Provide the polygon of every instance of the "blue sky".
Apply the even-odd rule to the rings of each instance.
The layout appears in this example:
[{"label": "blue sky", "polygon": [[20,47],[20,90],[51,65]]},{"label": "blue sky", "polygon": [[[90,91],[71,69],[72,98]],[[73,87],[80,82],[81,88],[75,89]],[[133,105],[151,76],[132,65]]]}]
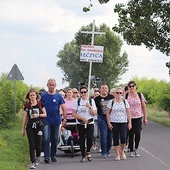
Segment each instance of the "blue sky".
[{"label": "blue sky", "polygon": [[[1,0],[0,3],[0,73],[5,72],[9,72],[14,64],[17,64],[24,77],[24,82],[29,85],[37,86],[46,88],[46,83],[49,78],[55,78],[57,82],[57,88],[59,89],[64,87],[67,85],[62,83],[63,72],[56,65],[57,59],[56,55],[63,47],[65,43],[69,42],[74,38],[74,34],[84,25],[89,25],[94,19],[97,26],[103,23],[107,24],[111,29],[117,22],[117,15],[113,11],[115,3],[122,2],[126,2],[126,0],[115,0],[103,5],[100,5],[97,0],[93,0],[93,6],[90,12],[86,13],[82,12],[82,8],[89,5],[89,0],[70,0],[70,4],[67,0],[17,0]],[[135,76],[140,77],[155,78],[159,80],[163,79],[169,81],[168,69],[164,64],[169,61],[169,58],[156,50],[150,51],[143,46],[139,47],[135,46],[129,46],[124,42],[122,50],[127,52],[129,61],[129,65],[127,73],[124,74],[120,83],[125,83]]]}]

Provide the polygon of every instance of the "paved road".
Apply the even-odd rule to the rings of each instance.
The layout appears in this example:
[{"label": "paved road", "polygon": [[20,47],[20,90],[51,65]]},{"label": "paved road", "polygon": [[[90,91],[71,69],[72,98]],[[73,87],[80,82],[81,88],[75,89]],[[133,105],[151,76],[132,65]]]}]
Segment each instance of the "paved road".
[{"label": "paved road", "polygon": [[150,123],[146,126],[143,126],[142,135],[142,137],[139,150],[141,156],[139,157],[133,157],[135,158],[128,157],[128,152],[127,155],[127,160],[115,161],[114,162],[115,153],[112,148],[111,154],[112,152],[112,156],[107,159],[102,159],[101,160],[100,155],[101,154],[96,151],[92,151],[93,160],[91,162],[81,163],[79,162],[81,157],[80,152],[76,153],[72,159],[69,154],[65,154],[65,153],[59,150],[57,156],[58,154],[57,160],[59,160],[55,163],[51,162],[48,164],[43,163],[43,159],[42,157],[42,162],[38,165],[36,169],[39,170],[94,170],[112,170],[110,169],[119,170],[125,170],[123,169],[130,170],[170,170],[170,146],[169,148],[170,140],[170,128],[168,128],[152,122],[148,122]]}]

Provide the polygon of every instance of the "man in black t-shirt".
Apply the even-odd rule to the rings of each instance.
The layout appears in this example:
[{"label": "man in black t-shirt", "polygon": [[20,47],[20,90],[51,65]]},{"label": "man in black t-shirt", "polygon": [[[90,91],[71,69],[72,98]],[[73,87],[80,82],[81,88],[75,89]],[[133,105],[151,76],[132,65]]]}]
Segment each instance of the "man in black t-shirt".
[{"label": "man in black t-shirt", "polygon": [[110,156],[110,151],[112,144],[112,133],[108,126],[106,118],[106,113],[107,105],[110,100],[114,98],[114,96],[110,94],[109,95],[109,90],[108,85],[104,84],[102,84],[100,90],[100,96],[99,96],[94,99],[96,104],[98,116],[98,124],[100,132],[101,148],[102,152],[101,153],[101,158],[106,158]]}]

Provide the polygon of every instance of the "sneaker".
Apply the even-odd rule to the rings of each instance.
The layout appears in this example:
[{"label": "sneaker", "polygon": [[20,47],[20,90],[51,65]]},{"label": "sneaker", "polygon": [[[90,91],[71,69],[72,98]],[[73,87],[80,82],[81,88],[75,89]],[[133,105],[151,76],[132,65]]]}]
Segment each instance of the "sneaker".
[{"label": "sneaker", "polygon": [[57,159],[54,157],[52,157],[51,160],[53,162],[57,162]]},{"label": "sneaker", "polygon": [[103,152],[101,151],[103,150],[99,149],[99,153]]},{"label": "sneaker", "polygon": [[102,154],[101,157],[102,159],[106,159],[107,157],[107,155],[106,154]]},{"label": "sneaker", "polygon": [[40,157],[36,157],[36,162],[35,160],[36,164],[37,166],[40,162]]},{"label": "sneaker", "polygon": [[95,144],[94,146],[93,144],[92,149],[95,151],[97,149]]},{"label": "sneaker", "polygon": [[31,163],[29,167],[29,169],[36,169],[36,167],[35,163]]},{"label": "sneaker", "polygon": [[130,150],[131,149],[127,148],[123,151],[126,152],[130,152]]},{"label": "sneaker", "polygon": [[134,157],[134,152],[130,152],[130,156],[129,154],[130,157]]},{"label": "sneaker", "polygon": [[137,157],[141,156],[140,155],[137,149],[134,151],[135,156]]},{"label": "sneaker", "polygon": [[45,163],[49,163],[49,158],[45,158],[44,161]]},{"label": "sneaker", "polygon": [[86,161],[85,157],[84,159],[83,157],[80,161],[81,163],[85,163]]},{"label": "sneaker", "polygon": [[110,157],[111,155],[111,153],[107,153],[107,157]]}]

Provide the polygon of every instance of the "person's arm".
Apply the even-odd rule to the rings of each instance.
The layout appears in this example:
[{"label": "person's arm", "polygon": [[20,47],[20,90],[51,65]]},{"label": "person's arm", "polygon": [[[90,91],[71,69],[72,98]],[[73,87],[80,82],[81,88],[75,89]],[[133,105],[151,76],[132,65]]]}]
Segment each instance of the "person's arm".
[{"label": "person's arm", "polygon": [[144,117],[143,118],[143,123],[146,125],[148,122],[147,117],[147,113],[146,104],[144,100],[142,100],[142,109]]},{"label": "person's arm", "polygon": [[[88,107],[91,115],[94,116],[97,114],[97,110],[94,109],[93,106],[90,105],[90,103],[86,103],[86,107]],[[95,104],[95,103],[94,102],[94,104]]]},{"label": "person's arm", "polygon": [[67,115],[66,110],[65,103],[64,103],[60,105],[61,111],[62,109],[63,116],[62,114],[63,118],[62,125],[65,126],[67,121]]},{"label": "person's arm", "polygon": [[22,124],[22,128],[21,133],[24,138],[25,135],[25,130],[27,123],[28,119],[26,110],[25,112],[24,110],[24,115]]},{"label": "person's arm", "polygon": [[45,107],[44,107],[40,110],[42,110],[42,114],[39,114],[39,117],[42,118],[46,117],[47,115]]},{"label": "person's arm", "polygon": [[106,118],[109,129],[112,130],[113,128],[112,124],[110,122],[110,117],[111,109],[107,107],[106,114]]},{"label": "person's arm", "polygon": [[82,120],[86,125],[88,122],[89,121],[85,118],[84,118],[81,116],[77,114],[77,110],[74,110],[73,108],[72,112],[72,116],[79,120]]},{"label": "person's arm", "polygon": [[132,127],[131,120],[130,108],[126,108],[126,112],[128,121],[128,129],[129,131]]}]

